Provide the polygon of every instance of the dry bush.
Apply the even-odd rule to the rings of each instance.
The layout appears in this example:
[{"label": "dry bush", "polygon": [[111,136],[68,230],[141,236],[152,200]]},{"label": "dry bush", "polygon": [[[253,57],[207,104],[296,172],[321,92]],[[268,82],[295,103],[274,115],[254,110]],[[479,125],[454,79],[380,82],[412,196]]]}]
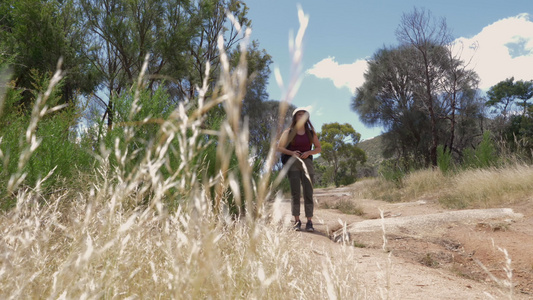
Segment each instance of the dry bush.
[{"label": "dry bush", "polygon": [[517,163],[498,167],[494,167],[482,169],[467,169],[445,175],[438,169],[425,169],[412,172],[403,179],[400,188],[392,182],[380,178],[360,181],[354,190],[360,197],[383,200],[391,202],[404,201],[414,201],[420,199],[438,199],[443,206],[450,208],[484,208],[495,207],[523,200],[530,200],[533,192],[533,167],[525,164]]},{"label": "dry bush", "polygon": [[444,190],[448,189],[450,186],[450,177],[445,175],[438,169],[431,168],[409,173],[404,179],[404,183],[405,187],[403,191],[402,200],[405,201],[409,201],[422,198],[432,198],[439,195]]},{"label": "dry bush", "polygon": [[346,214],[356,215],[360,216],[364,215],[364,210],[356,203],[352,200],[348,199],[342,199],[340,200],[333,200],[322,202],[320,204],[320,208],[327,209],[336,209],[340,211],[341,213]]},{"label": "dry bush", "polygon": [[386,180],[382,178],[374,178],[372,179],[367,179],[357,182],[353,185],[353,189],[352,193],[358,197],[361,198],[373,199],[382,200],[390,202],[400,201],[401,197],[401,191],[394,182]]},{"label": "dry bush", "polygon": [[523,200],[530,200],[533,192],[533,167],[528,165],[520,164],[514,164],[496,168],[466,170],[459,173],[452,178],[451,184],[453,188],[447,190],[447,192],[441,197],[440,202],[447,207],[460,208],[466,207],[481,208],[495,207]]}]

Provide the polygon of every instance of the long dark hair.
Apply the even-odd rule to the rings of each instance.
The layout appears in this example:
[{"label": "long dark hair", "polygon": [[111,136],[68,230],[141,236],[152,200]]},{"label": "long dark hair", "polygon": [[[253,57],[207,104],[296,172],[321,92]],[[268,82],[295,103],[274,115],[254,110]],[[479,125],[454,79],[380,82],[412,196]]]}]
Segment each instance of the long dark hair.
[{"label": "long dark hair", "polygon": [[[313,143],[313,139],[315,132],[314,128],[310,120],[310,116],[309,112],[305,111],[306,112],[308,116],[307,117],[306,123],[304,124],[304,128],[307,135],[311,144]],[[296,116],[297,114],[295,113],[292,118],[292,121],[290,127],[290,131],[292,131],[295,127],[297,122],[296,120]],[[294,138],[293,138],[290,143],[292,144],[294,140]]]}]

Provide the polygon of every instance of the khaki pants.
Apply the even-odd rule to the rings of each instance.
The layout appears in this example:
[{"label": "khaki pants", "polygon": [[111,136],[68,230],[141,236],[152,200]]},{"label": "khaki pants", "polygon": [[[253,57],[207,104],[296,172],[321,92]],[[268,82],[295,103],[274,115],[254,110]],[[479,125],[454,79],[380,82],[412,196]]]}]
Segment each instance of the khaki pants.
[{"label": "khaki pants", "polygon": [[313,216],[314,205],[313,198],[313,190],[314,170],[312,157],[303,160],[308,171],[309,179],[307,176],[302,163],[298,160],[294,161],[290,167],[288,172],[288,176],[290,184],[292,200],[292,216],[300,216],[300,207],[301,187],[303,188],[303,192],[305,216],[309,218]]}]

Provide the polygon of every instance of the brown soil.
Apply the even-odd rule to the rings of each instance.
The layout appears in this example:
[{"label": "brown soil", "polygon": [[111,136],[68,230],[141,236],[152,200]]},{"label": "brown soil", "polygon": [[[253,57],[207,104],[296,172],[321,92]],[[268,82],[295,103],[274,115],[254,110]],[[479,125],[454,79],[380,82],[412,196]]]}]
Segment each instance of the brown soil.
[{"label": "brown soil", "polygon": [[[391,261],[387,254],[392,254],[391,288],[391,298],[420,299],[427,297],[438,299],[487,299],[489,294],[496,299],[507,298],[511,295],[515,299],[533,299],[533,201],[504,206],[524,216],[520,218],[510,218],[479,220],[469,220],[439,223],[437,227],[431,226],[407,227],[392,231],[385,231],[386,241],[385,252],[384,247],[383,231],[351,233],[349,239],[350,247],[359,258],[359,269],[368,273],[379,272],[375,265],[383,266]],[[315,234],[301,233],[302,242],[310,242],[325,247],[326,251],[333,251],[341,246],[333,241],[333,234],[341,232],[344,224],[348,225],[367,220],[381,218],[381,210],[385,219],[412,216],[421,216],[450,211],[440,206],[436,201],[420,200],[414,202],[390,203],[375,200],[357,199],[353,194],[353,186],[335,189],[315,189],[316,202],[314,222]],[[346,202],[354,203],[359,210],[359,215],[343,213],[335,208]],[[511,260],[513,290],[501,284],[508,279],[506,271],[506,260],[505,250]],[[372,280],[365,272],[366,283],[377,280],[375,275]],[[288,200],[284,203],[289,206]]]}]

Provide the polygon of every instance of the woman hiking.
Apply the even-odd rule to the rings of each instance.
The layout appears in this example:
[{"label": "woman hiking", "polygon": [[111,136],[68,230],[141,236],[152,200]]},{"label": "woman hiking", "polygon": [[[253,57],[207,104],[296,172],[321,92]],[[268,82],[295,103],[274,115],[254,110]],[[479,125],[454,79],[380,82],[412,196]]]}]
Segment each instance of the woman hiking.
[{"label": "woman hiking", "polygon": [[283,132],[278,143],[278,151],[285,155],[292,156],[288,161],[289,165],[288,176],[290,184],[292,200],[292,207],[291,211],[294,218],[294,230],[301,231],[300,208],[301,185],[303,187],[304,209],[307,220],[306,227],[306,231],[314,231],[312,220],[314,208],[313,195],[313,181],[314,174],[313,159],[312,155],[317,154],[321,152],[321,146],[313,126],[310,121],[310,114],[306,108],[296,108],[293,112],[292,121],[290,127]]}]

